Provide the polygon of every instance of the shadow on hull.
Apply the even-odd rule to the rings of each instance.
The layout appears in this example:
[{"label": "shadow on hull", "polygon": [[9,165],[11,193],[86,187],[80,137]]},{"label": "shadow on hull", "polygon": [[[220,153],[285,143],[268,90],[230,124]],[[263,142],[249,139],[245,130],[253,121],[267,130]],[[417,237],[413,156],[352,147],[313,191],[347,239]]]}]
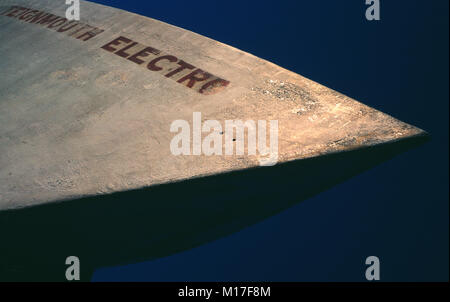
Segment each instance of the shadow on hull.
[{"label": "shadow on hull", "polygon": [[46,205],[0,213],[0,281],[65,281],[65,259],[69,256],[78,256],[81,264],[81,281],[89,281],[95,268],[154,259],[189,249],[232,233],[262,220],[311,197],[368,169],[428,140],[428,136],[423,135],[392,143],[282,164],[268,168],[259,168],[173,183],[137,190]]}]

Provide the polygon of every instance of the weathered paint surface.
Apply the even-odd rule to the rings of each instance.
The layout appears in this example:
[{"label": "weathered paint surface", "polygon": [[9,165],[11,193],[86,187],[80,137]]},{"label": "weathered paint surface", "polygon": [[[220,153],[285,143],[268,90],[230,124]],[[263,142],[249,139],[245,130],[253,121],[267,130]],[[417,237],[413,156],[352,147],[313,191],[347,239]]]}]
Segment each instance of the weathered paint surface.
[{"label": "weathered paint surface", "polygon": [[81,22],[88,27],[79,32],[62,18],[50,19],[49,24],[37,24],[32,22],[37,10],[63,17],[67,7],[63,1],[2,0],[0,11],[6,11],[13,5],[31,9],[0,15],[0,210],[11,209],[87,196],[127,190],[258,166],[258,156],[173,156],[170,151],[170,142],[174,134],[169,131],[171,122],[180,119],[191,121],[193,111],[201,112],[204,120],[279,120],[279,162],[297,160],[389,142],[424,134],[422,130],[404,123],[328,88],[252,55],[189,31],[152,19],[116,9],[81,1]]}]

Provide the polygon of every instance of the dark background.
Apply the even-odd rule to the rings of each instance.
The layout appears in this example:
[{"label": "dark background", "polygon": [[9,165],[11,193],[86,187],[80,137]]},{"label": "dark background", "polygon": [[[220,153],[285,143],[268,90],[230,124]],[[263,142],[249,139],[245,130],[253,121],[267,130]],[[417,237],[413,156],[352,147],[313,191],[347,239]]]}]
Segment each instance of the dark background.
[{"label": "dark background", "polygon": [[[449,281],[449,156],[448,141],[449,95],[448,83],[449,79],[448,0],[381,0],[381,21],[366,21],[365,16],[365,0],[274,1],[180,1],[96,0],[95,2],[123,9],[163,21],[195,32],[246,51],[311,79],[429,132],[433,138],[424,145],[402,154],[352,179],[266,220],[227,237],[175,255],[153,261],[118,267],[98,269],[93,276],[94,281],[365,281],[365,258],[374,254],[381,259],[381,281]],[[296,194],[295,188],[285,194]]]}]

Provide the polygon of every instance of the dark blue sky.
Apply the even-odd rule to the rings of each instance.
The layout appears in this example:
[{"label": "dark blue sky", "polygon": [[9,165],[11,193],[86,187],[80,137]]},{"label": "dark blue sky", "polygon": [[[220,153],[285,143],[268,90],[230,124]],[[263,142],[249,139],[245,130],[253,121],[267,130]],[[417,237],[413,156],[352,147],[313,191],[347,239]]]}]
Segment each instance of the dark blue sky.
[{"label": "dark blue sky", "polygon": [[381,1],[381,22],[368,22],[365,18],[365,0],[277,1],[180,1],[96,0],[95,2],[127,10],[185,28],[256,55],[309,78],[423,129],[432,134],[432,140],[419,148],[411,150],[360,175],[262,222],[229,236],[188,251],[157,260],[125,266],[98,269],[92,280],[174,281],[238,281],[364,281],[364,261],[367,256],[377,255],[381,262],[381,276],[383,281],[425,281],[448,280],[449,264],[449,156],[448,141],[449,95],[448,83],[449,77],[448,0]]}]

